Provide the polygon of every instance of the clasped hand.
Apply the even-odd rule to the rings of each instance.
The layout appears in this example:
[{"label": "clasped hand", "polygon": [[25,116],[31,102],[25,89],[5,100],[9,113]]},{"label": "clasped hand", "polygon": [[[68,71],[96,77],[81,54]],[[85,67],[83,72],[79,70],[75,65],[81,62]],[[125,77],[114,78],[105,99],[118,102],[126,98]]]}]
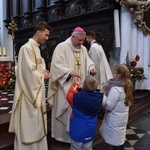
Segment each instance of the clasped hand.
[{"label": "clasped hand", "polygon": [[49,79],[50,77],[50,72],[47,70],[43,70],[42,74],[44,75],[44,79]]}]

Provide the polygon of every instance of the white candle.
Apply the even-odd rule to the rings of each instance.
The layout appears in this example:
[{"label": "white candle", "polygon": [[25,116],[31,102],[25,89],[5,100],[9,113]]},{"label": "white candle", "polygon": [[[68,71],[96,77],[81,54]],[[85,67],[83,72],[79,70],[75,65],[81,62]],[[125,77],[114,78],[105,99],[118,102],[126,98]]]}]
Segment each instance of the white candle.
[{"label": "white candle", "polygon": [[0,46],[0,56],[2,56],[2,50]]},{"label": "white candle", "polygon": [[3,51],[3,55],[6,56],[6,48],[4,46]]},{"label": "white candle", "polygon": [[119,12],[116,8],[114,11],[114,25],[115,39],[115,47],[121,47],[120,40],[120,31],[119,18]]},{"label": "white candle", "polygon": [[17,68],[18,68],[16,64],[15,69],[15,75],[17,75]]}]

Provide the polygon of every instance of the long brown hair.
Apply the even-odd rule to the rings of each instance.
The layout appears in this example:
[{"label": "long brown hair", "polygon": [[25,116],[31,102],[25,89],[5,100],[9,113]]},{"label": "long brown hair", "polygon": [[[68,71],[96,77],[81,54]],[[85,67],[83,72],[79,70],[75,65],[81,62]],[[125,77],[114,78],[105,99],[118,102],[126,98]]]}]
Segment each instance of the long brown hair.
[{"label": "long brown hair", "polygon": [[120,65],[116,65],[114,69],[115,72],[121,76],[119,77],[122,81],[123,79],[124,84],[124,88],[126,96],[125,98],[125,102],[124,102],[126,106],[131,106],[133,102],[133,84],[130,79],[129,76],[129,72],[128,68],[124,65],[122,64],[118,64]]}]

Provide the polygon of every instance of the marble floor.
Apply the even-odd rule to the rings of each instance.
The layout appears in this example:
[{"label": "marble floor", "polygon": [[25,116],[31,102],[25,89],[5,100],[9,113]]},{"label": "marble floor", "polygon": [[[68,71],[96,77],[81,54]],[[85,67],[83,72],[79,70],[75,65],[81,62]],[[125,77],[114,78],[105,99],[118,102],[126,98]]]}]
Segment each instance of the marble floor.
[{"label": "marble floor", "polygon": [[[125,146],[124,150],[150,150],[150,108],[147,109],[135,118],[130,120],[127,127],[126,139]],[[49,138],[50,139],[48,143],[49,143],[49,150],[69,150],[70,145],[68,144],[63,143],[53,140]],[[111,146],[107,144],[100,138],[100,140],[97,145],[96,143],[93,147],[93,150],[112,150],[112,146]]]},{"label": "marble floor", "polygon": [[[131,120],[128,124],[126,138],[125,146],[125,150],[150,150],[150,108],[149,108],[143,112],[135,118]],[[101,142],[95,146],[93,150],[111,150],[112,148],[111,146],[107,144],[103,141]]]}]

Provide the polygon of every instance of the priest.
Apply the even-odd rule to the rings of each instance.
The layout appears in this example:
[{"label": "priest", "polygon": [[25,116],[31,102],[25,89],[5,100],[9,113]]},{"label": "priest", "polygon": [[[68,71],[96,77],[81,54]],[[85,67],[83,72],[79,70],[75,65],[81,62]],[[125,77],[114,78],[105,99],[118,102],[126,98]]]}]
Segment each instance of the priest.
[{"label": "priest", "polygon": [[44,61],[41,56],[39,46],[47,40],[51,31],[51,27],[45,22],[39,22],[35,28],[33,37],[26,43],[22,46],[19,52],[17,73],[15,90],[13,104],[11,119],[10,118],[9,132],[15,133],[14,150],[48,150],[47,141],[47,118],[46,109],[45,92],[45,88],[44,81],[50,78],[50,74],[48,70],[46,70]]},{"label": "priest", "polygon": [[90,30],[86,32],[86,41],[90,44],[90,48],[88,54],[91,59],[94,63],[97,71],[97,75],[96,73],[95,78],[97,79],[98,83],[98,87],[100,90],[104,83],[106,84],[109,79],[113,78],[111,69],[110,67],[107,59],[102,46],[101,45],[101,44],[96,41],[96,35],[94,31],[92,30]]},{"label": "priest", "polygon": [[90,74],[95,76],[96,72],[95,65],[89,57],[87,53],[87,49],[82,45],[85,39],[86,35],[85,31],[80,27],[76,27],[73,31],[70,37],[65,41],[57,45],[57,46],[54,51],[51,64],[51,78],[49,81],[48,97],[48,101],[52,107],[51,126],[51,136],[57,140],[63,142],[65,142],[70,143],[69,130],[69,121],[71,113],[71,108],[68,103],[66,99],[66,95],[72,84],[76,81],[80,82],[80,86],[82,86],[82,83],[85,77]]}]

